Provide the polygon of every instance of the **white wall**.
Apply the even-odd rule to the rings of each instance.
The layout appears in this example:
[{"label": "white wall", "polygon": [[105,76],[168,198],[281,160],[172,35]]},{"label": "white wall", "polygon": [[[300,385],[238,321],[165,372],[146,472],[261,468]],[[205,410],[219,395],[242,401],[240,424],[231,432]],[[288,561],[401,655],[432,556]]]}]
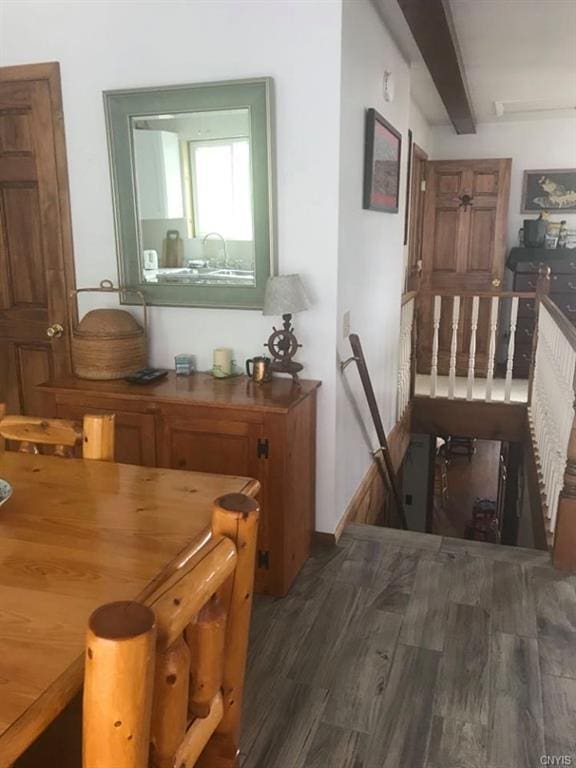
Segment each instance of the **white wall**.
[{"label": "white wall", "polygon": [[[318,530],[333,531],[337,521],[334,490],[335,444],[335,342],[340,74],[341,5],[339,0],[284,0],[275,3],[256,0],[190,0],[186,2],[85,0],[81,2],[3,2],[0,35],[0,66],[56,60],[61,62],[78,286],[96,285],[102,278],[117,278],[116,259],[102,91],[110,89],[220,80],[266,75],[274,77],[276,96],[277,193],[279,264],[281,273],[300,272],[315,306],[296,318],[296,329],[303,346],[298,358],[305,364],[305,377],[321,379],[318,431]],[[271,331],[271,321],[257,312],[160,308],[152,308],[152,364],[172,368],[175,353],[194,352],[201,368],[210,367],[212,348],[223,345],[233,347],[238,361],[262,352],[262,345]]]},{"label": "white wall", "polygon": [[424,151],[429,155],[432,138],[432,129],[414,99],[411,99],[409,109],[409,127],[412,131],[413,137],[413,142],[419,146]]},{"label": "white wall", "polygon": [[[520,214],[523,171],[533,169],[576,168],[576,117],[516,122],[488,123],[477,125],[477,134],[457,136],[453,129],[447,126],[437,126],[432,129],[432,159],[473,159],[507,157],[512,158],[512,168],[508,231],[508,246],[518,245],[518,232],[525,218],[534,218],[533,214]],[[564,214],[559,212],[552,215],[554,220],[566,219],[572,229],[576,227],[576,214]]]},{"label": "white wall", "polygon": [[[390,430],[395,421],[396,389],[400,304],[403,281],[403,247],[407,146],[406,142],[409,119],[409,69],[369,0],[344,0],[343,7],[340,174],[340,217],[339,221],[337,334],[339,357],[344,359],[350,356],[349,342],[343,338],[343,313],[350,310],[351,330],[360,334],[386,430]],[[352,364],[338,380],[337,401],[336,492],[337,518],[341,516],[370,464],[369,450],[376,445],[356,367]],[[399,214],[362,210],[364,125],[366,107],[375,107],[403,136]],[[395,98],[388,104],[383,97],[383,70],[392,71],[395,81]]]}]

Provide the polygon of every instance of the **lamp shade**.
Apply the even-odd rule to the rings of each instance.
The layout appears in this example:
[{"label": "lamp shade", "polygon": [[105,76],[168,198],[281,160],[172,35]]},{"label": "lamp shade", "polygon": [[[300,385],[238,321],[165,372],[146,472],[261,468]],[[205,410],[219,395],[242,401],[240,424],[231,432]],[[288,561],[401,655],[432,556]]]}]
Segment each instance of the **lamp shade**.
[{"label": "lamp shade", "polygon": [[293,314],[308,309],[310,304],[305,292],[304,287],[298,274],[275,276],[268,278],[266,286],[264,302],[263,315],[270,316],[277,316],[287,314]]}]

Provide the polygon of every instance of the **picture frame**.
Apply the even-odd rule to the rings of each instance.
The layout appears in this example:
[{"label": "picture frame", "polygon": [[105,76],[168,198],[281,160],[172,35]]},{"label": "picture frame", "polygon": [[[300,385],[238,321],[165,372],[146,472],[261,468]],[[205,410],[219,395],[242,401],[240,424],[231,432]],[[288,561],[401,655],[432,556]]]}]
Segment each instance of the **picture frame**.
[{"label": "picture frame", "polygon": [[546,169],[524,170],[521,204],[521,213],[528,214],[534,214],[543,212],[576,213],[576,168],[570,169]]},{"label": "picture frame", "polygon": [[363,209],[391,213],[397,213],[399,209],[400,181],[400,169],[402,138],[400,133],[381,115],[373,108],[366,110],[364,172]]},{"label": "picture frame", "polygon": [[404,225],[404,246],[408,245],[409,231],[410,206],[411,188],[412,164],[413,156],[413,134],[411,129],[408,129],[407,163],[406,188],[405,208]]}]

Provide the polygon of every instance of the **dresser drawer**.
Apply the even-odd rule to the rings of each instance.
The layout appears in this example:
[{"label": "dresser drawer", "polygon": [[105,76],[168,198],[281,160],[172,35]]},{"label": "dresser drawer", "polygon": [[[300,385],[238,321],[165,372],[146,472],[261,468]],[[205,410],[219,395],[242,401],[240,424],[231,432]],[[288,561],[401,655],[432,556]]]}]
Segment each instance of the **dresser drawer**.
[{"label": "dresser drawer", "polygon": [[557,293],[572,293],[576,298],[576,274],[571,273],[565,274],[560,274],[558,273],[551,276],[550,294],[552,297]]},{"label": "dresser drawer", "polygon": [[534,320],[536,313],[536,299],[520,299],[518,307],[518,318],[530,319]]},{"label": "dresser drawer", "polygon": [[518,320],[517,325],[515,339],[516,345],[527,344],[532,344],[535,328],[535,322],[533,319],[523,318]]},{"label": "dresser drawer", "polygon": [[538,277],[537,271],[532,273],[516,273],[514,281],[514,290],[520,292],[536,292]]},{"label": "dresser drawer", "polygon": [[576,324],[576,292],[570,293],[560,293],[550,296],[551,299],[573,324]]},{"label": "dresser drawer", "polygon": [[532,343],[519,342],[517,341],[515,345],[513,369],[513,376],[517,378],[528,378],[530,371],[532,356]]}]

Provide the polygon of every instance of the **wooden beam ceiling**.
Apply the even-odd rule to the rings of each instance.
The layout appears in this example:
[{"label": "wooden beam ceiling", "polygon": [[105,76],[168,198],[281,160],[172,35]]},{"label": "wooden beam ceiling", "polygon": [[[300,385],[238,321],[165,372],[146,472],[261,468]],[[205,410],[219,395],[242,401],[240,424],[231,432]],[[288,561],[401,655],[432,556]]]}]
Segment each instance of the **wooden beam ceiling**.
[{"label": "wooden beam ceiling", "polygon": [[471,134],[477,132],[462,73],[450,23],[442,0],[397,0],[426,64],[455,129],[458,134]]}]

